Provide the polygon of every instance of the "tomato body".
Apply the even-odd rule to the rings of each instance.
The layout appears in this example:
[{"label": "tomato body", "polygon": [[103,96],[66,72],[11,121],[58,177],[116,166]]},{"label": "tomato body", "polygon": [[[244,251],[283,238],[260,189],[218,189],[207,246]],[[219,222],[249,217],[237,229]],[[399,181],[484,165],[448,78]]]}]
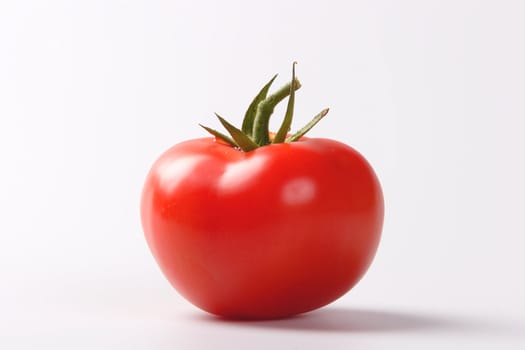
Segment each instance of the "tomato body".
[{"label": "tomato body", "polygon": [[352,288],[364,274],[371,262],[379,243],[383,221],[383,196],[377,177],[368,162],[354,149],[335,140],[304,138],[297,142],[268,145],[245,153],[208,137],[183,142],[169,149],[155,162],[146,179],[141,202],[141,217],[146,240],[163,273],[174,287],[190,302],[208,312],[228,318],[264,319],[284,317],[313,310],[334,301]]}]

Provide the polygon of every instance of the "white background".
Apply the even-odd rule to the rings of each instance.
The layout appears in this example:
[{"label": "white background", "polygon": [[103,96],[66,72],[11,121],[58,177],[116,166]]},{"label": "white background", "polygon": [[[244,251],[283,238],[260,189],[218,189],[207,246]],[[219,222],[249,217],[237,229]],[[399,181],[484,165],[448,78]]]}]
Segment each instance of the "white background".
[{"label": "white background", "polygon": [[[521,1],[407,1],[135,1],[1,1],[0,10],[0,349],[367,349],[520,348],[525,346],[525,284],[524,280],[525,152],[525,4]],[[167,284],[149,253],[142,235],[138,209],[142,183],[152,161],[173,143],[204,135],[197,123],[218,127],[214,110],[238,124],[253,94],[275,73],[281,73],[276,86],[288,81],[294,59],[303,87],[296,96],[296,129],[326,106],[331,112],[310,135],[330,137],[353,145],[371,161],[383,184],[386,201],[386,218],[382,242],[374,264],[360,284],[339,301],[319,311],[290,320],[245,323],[219,321],[188,304]]]}]

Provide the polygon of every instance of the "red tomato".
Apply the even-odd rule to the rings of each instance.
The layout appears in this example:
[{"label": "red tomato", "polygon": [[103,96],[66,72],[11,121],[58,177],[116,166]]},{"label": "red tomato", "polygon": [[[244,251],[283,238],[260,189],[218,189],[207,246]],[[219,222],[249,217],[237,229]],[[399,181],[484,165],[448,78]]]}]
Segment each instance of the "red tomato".
[{"label": "red tomato", "polygon": [[271,144],[245,153],[210,137],[183,142],[169,149],[155,162],[146,179],[141,205],[142,222],[148,244],[162,271],[174,287],[193,304],[211,313],[230,318],[264,319],[284,317],[313,310],[334,301],[352,288],[363,275],[372,261],[380,239],[383,220],[383,198],[379,182],[372,168],[360,154],[349,146],[329,139],[303,138],[296,142]]}]

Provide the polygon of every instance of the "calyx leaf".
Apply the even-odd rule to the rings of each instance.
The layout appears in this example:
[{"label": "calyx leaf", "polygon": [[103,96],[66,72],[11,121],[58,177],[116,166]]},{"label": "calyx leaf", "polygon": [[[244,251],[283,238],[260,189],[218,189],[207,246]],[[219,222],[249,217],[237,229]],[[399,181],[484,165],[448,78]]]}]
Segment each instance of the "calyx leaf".
[{"label": "calyx leaf", "polygon": [[[328,108],[324,109],[318,114],[306,125],[290,136],[287,136],[291,126],[294,112],[295,95],[295,91],[301,87],[301,84],[295,75],[295,69],[296,61],[292,66],[292,80],[280,89],[268,96],[268,92],[277,75],[276,75],[267,83],[263,87],[251,102],[245,114],[241,129],[236,127],[217,114],[216,115],[223,126],[228,132],[230,137],[214,129],[201,125],[199,125],[216,138],[224,142],[245,152],[248,152],[260,147],[272,144],[293,142],[297,141],[318,123],[328,112]],[[284,119],[279,129],[272,140],[270,140],[269,121],[275,107],[288,96],[288,103]]]}]

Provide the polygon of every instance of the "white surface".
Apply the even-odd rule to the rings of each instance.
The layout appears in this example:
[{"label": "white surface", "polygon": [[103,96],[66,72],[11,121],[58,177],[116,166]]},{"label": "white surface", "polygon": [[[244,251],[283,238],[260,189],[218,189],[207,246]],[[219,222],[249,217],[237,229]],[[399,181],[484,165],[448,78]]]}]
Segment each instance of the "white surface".
[{"label": "white surface", "polygon": [[[239,1],[5,1],[0,2],[0,255],[0,348],[5,349],[347,349],[444,349],[515,349],[525,347],[524,214],[525,21],[525,4],[520,1],[268,1],[256,4]],[[381,248],[369,273],[352,292],[326,309],[294,319],[270,322],[227,323],[208,317],[182,300],[164,280],[147,250],[140,227],[138,205],[142,182],[151,163],[167,147],[182,140],[203,135],[197,123],[219,126],[212,113],[216,111],[237,123],[256,90],[275,73],[281,73],[277,86],[288,80],[293,59],[303,86],[297,96],[296,129],[327,105],[332,111],[310,135],[328,136],[353,145],[368,158],[381,178],[386,198],[386,220]]]}]

